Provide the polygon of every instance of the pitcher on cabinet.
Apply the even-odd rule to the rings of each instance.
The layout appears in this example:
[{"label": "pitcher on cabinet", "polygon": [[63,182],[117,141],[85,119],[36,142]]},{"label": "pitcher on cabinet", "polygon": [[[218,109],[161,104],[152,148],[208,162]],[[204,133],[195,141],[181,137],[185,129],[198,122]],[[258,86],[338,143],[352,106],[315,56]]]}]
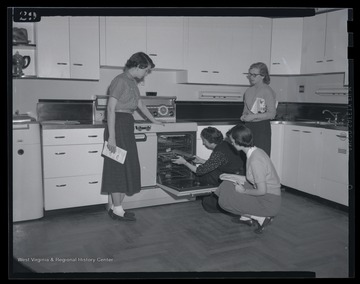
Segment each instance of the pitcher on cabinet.
[{"label": "pitcher on cabinet", "polygon": [[17,76],[16,77],[25,75],[24,74],[22,69],[26,69],[29,65],[31,61],[31,60],[30,56],[21,56],[17,50],[16,52],[13,56],[13,76]]}]

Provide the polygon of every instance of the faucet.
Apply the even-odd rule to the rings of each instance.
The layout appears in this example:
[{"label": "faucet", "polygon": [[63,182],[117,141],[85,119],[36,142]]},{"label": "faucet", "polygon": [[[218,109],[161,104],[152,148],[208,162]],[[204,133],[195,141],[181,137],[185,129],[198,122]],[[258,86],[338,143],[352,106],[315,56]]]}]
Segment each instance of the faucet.
[{"label": "faucet", "polygon": [[[334,118],[334,123],[337,124],[338,122],[338,116],[339,112],[332,112],[329,110],[326,109],[322,111],[322,114],[325,114],[327,112],[331,114]],[[330,119],[329,117],[329,121],[330,123]]]}]

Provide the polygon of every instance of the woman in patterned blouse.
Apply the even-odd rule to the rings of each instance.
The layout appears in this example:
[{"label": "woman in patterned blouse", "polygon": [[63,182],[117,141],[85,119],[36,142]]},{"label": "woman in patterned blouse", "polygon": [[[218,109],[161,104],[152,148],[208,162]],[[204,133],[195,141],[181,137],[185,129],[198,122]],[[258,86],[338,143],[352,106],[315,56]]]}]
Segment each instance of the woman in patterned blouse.
[{"label": "woman in patterned blouse", "polygon": [[224,173],[230,173],[244,175],[245,171],[244,161],[240,155],[228,141],[224,139],[223,134],[217,129],[213,127],[207,127],[202,130],[201,134],[201,138],[204,146],[213,151],[207,161],[197,156],[193,159],[193,163],[188,162],[184,158],[180,156],[172,161],[174,164],[182,164],[187,167],[196,174],[202,184],[205,184],[217,186],[221,183],[219,176]]}]

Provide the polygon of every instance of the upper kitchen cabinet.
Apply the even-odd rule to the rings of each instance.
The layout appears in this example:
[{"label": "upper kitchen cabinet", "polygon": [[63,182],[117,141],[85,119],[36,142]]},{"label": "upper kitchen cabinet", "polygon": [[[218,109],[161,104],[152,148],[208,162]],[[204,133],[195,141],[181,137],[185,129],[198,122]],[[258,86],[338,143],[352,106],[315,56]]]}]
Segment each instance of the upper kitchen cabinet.
[{"label": "upper kitchen cabinet", "polygon": [[[178,83],[219,84],[246,85],[250,84],[244,73],[248,72],[249,65],[255,61],[263,61],[268,62],[270,57],[271,20],[264,18],[238,17],[188,17],[186,25],[186,29],[185,66],[186,71],[178,76]],[[258,38],[262,36],[264,41],[260,43]]]},{"label": "upper kitchen cabinet", "polygon": [[124,17],[107,17],[101,18],[101,36],[102,40],[101,47],[101,65],[112,67],[124,67],[131,55],[137,52],[146,52],[153,60],[156,68],[171,69],[183,69],[183,44],[184,40],[183,27],[183,17]]},{"label": "upper kitchen cabinet", "polygon": [[142,52],[146,52],[146,17],[124,17],[104,17],[101,22],[102,26],[101,28],[102,36],[101,34],[103,44],[101,45],[101,49],[102,56],[101,65],[113,67],[124,67],[127,61],[134,53],[142,51]]},{"label": "upper kitchen cabinet", "polygon": [[37,60],[37,65],[38,77],[55,78],[81,79],[94,80],[99,80],[99,17],[42,17],[41,21],[36,24]]},{"label": "upper kitchen cabinet", "polygon": [[302,41],[303,25],[303,18],[276,18],[272,20],[272,29],[271,52],[271,58],[270,71],[271,75],[293,75],[300,74],[301,62]]},{"label": "upper kitchen cabinet", "polygon": [[318,73],[347,72],[348,67],[347,60],[347,54],[348,38],[347,31],[348,9],[343,9],[327,13],[319,14],[312,17],[308,17],[304,18],[303,40],[302,51],[303,60],[302,65],[302,73],[307,74]]},{"label": "upper kitchen cabinet", "polygon": [[146,17],[146,35],[147,39],[146,44],[146,53],[152,58],[156,68],[173,69],[184,69],[183,60],[184,30],[183,26],[184,24],[184,17]]}]

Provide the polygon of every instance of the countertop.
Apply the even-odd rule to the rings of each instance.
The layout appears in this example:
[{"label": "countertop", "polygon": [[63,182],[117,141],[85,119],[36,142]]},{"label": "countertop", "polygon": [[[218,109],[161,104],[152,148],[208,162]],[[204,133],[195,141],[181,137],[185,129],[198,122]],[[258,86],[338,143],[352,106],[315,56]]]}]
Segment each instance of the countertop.
[{"label": "countertop", "polygon": [[102,122],[95,122],[87,124],[68,124],[46,123],[42,123],[40,122],[42,129],[74,129],[93,128],[105,128],[106,124],[105,124]]},{"label": "countertop", "polygon": [[271,121],[272,124],[294,125],[299,126],[303,126],[321,128],[330,129],[344,131],[348,131],[348,126],[345,124],[340,124],[342,123],[337,124],[321,121],[308,120],[294,121],[284,121],[278,120],[276,121]]},{"label": "countertop", "polygon": [[[344,124],[339,124],[335,125],[335,124],[322,121],[305,120],[299,121],[293,121],[273,120],[270,124],[275,124],[292,125],[312,127],[330,129],[338,130],[343,131],[348,131],[348,126]],[[48,124],[44,124],[40,123],[42,129],[71,129],[94,128],[103,128],[107,125],[102,122],[94,122],[90,124]],[[241,121],[196,121],[197,125],[233,125],[239,123]],[[193,122],[195,121],[180,120],[182,121],[176,121],[179,123]]]}]

